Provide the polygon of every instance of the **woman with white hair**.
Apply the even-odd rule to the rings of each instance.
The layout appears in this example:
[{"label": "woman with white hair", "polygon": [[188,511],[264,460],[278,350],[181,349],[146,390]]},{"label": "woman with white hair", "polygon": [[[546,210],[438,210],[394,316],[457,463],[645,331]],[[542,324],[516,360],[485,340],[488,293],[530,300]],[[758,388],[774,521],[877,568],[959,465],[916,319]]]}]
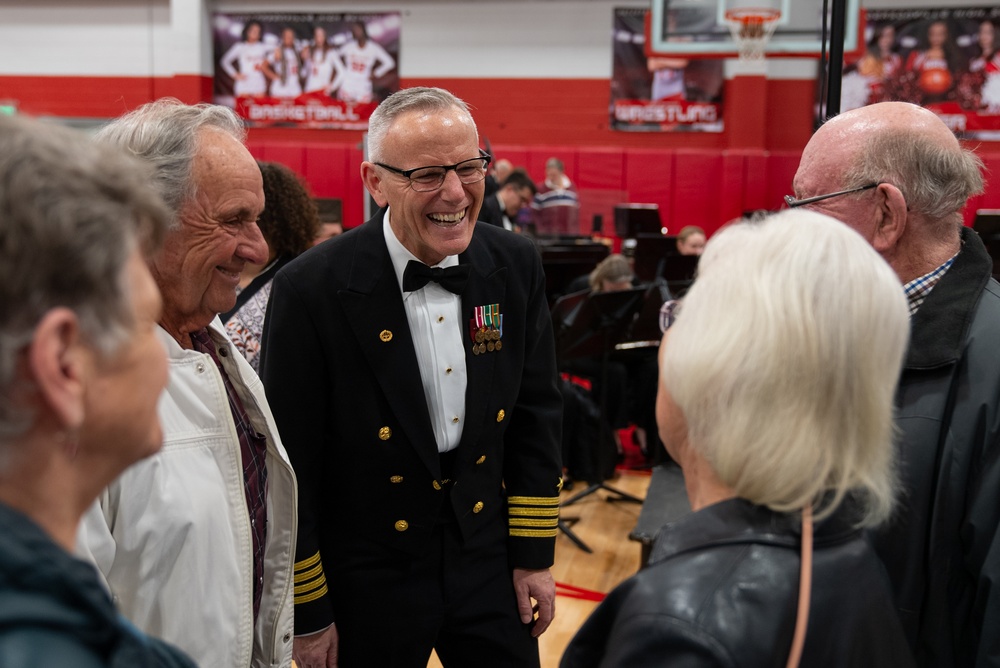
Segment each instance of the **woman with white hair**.
[{"label": "woman with white hair", "polygon": [[797,210],[781,213],[757,223],[734,224],[712,237],[700,262],[699,275],[663,340],[657,418],[661,437],[672,457],[682,466],[693,513],[661,530],[647,567],[613,591],[585,624],[566,650],[561,666],[753,666],[907,666],[913,663],[893,606],[885,571],[861,533],[863,528],[885,521],[893,508],[894,482],[892,403],[908,334],[907,304],[896,275],[862,237],[839,222],[818,213]]},{"label": "woman with white hair", "polygon": [[194,663],[175,648],[141,633],[118,614],[94,567],[71,556],[81,517],[105,486],[131,464],[160,450],[163,434],[155,407],[168,378],[165,351],[155,335],[162,301],[145,259],[163,240],[170,216],[161,199],[148,187],[149,173],[145,166],[115,150],[95,145],[83,134],[21,118],[0,118],[0,537],[0,664],[5,668],[33,668],[37,666],[193,668]]}]

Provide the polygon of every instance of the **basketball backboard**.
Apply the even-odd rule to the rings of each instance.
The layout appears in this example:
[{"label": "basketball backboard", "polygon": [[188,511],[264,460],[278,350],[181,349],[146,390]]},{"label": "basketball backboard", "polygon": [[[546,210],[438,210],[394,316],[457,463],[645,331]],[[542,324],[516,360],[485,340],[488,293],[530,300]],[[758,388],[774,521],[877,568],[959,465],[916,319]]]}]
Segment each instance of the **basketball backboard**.
[{"label": "basketball backboard", "polygon": [[[726,11],[754,8],[780,11],[776,30],[766,46],[766,56],[771,57],[819,57],[822,45],[821,40],[823,0],[653,0],[649,21],[648,55],[672,57],[716,57],[733,58],[739,54],[739,49],[730,32],[726,19]],[[858,34],[863,28],[860,21],[860,0],[846,0],[845,53],[853,53],[864,46]],[[827,31],[831,23],[827,17]]]}]

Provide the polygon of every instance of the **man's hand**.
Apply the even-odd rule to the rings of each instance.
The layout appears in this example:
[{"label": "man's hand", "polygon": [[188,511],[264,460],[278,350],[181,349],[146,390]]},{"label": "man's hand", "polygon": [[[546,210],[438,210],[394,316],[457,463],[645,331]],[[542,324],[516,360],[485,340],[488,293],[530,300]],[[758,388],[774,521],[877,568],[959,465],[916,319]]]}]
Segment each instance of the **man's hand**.
[{"label": "man's hand", "polygon": [[293,643],[293,657],[298,668],[337,668],[338,662],[338,634],[335,624],[331,624],[328,628],[323,631],[313,634],[295,637]]},{"label": "man's hand", "polygon": [[[554,617],[555,609],[555,583],[549,569],[534,570],[514,568],[513,573],[513,582],[520,616],[522,623],[529,624],[535,618],[535,623],[531,631],[531,635],[537,638],[547,629]],[[533,617],[536,612],[537,618]],[[534,606],[531,599],[535,601]]]}]

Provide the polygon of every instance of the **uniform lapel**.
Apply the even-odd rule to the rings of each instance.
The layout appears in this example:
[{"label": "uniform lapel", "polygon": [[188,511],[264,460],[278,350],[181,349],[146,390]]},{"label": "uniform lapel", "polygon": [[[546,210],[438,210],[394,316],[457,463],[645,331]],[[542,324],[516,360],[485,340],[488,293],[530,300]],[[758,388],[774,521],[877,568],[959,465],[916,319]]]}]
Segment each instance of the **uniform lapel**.
[{"label": "uniform lapel", "polygon": [[474,317],[476,306],[499,304],[502,313],[504,307],[507,267],[497,267],[481,242],[477,242],[477,235],[474,235],[469,247],[460,257],[460,263],[471,265],[470,279],[462,296],[462,322],[468,381],[465,398],[466,419],[460,446],[477,441],[488,417],[486,413],[493,390],[494,367],[503,355],[502,351],[474,354],[473,349],[474,342],[470,334],[470,323]]},{"label": "uniform lapel", "polygon": [[341,291],[339,295],[349,322],[370,367],[373,371],[403,433],[407,435],[428,469],[437,479],[441,476],[438,452],[400,289],[384,240],[381,216],[377,216],[358,230],[359,237],[347,289]]}]

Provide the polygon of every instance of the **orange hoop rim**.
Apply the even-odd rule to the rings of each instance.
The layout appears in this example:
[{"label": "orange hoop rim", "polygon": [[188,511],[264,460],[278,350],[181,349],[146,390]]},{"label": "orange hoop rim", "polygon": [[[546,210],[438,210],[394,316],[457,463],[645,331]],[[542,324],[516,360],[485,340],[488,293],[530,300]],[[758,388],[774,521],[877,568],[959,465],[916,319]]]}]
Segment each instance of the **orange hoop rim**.
[{"label": "orange hoop rim", "polygon": [[781,11],[773,8],[750,7],[731,9],[725,11],[725,18],[729,21],[746,25],[761,25],[777,21],[781,15]]}]

